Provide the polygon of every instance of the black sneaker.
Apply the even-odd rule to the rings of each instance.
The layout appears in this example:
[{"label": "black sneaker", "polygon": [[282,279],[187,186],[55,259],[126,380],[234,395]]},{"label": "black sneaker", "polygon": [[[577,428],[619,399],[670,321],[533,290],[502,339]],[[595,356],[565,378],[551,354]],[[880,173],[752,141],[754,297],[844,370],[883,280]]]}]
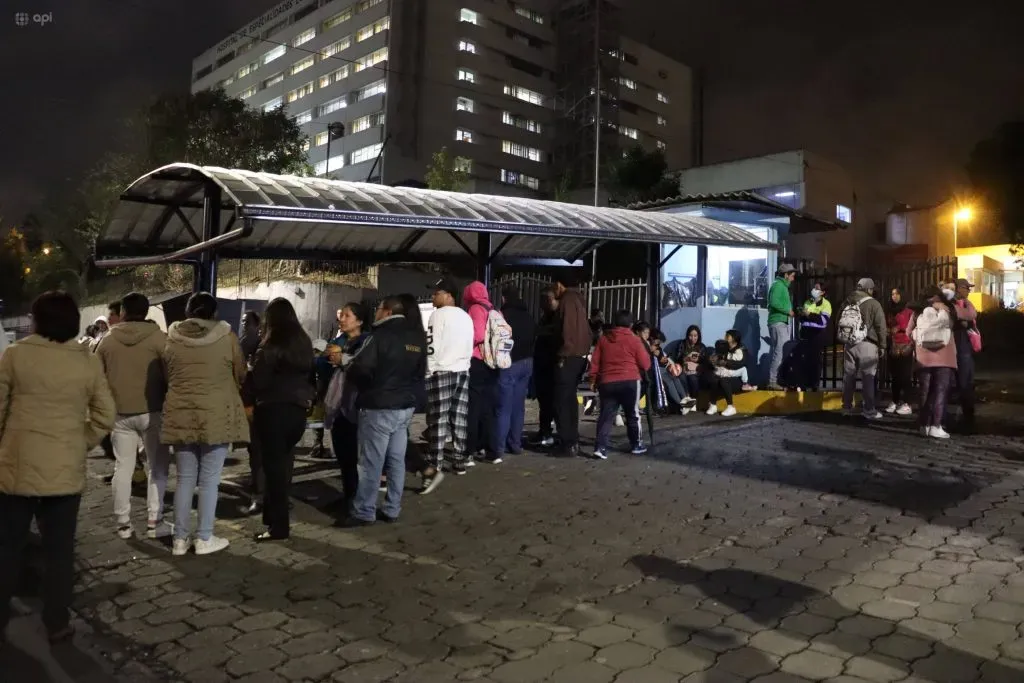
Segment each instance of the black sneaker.
[{"label": "black sneaker", "polygon": [[387,524],[393,524],[398,521],[398,517],[391,517],[387,515],[380,510],[377,510],[376,515],[376,519]]},{"label": "black sneaker", "polygon": [[574,458],[579,456],[580,452],[578,444],[572,444],[574,445],[565,446],[561,449],[553,454],[555,457],[566,458]]},{"label": "black sneaker", "polygon": [[462,463],[453,465],[452,469],[453,473],[457,476],[462,476],[466,474],[468,470],[466,464],[460,464]]},{"label": "black sneaker", "polygon": [[353,517],[349,517],[337,525],[343,528],[360,528],[370,526],[376,523],[372,520],[365,520]]},{"label": "black sneaker", "polygon": [[495,465],[503,463],[503,456],[500,454],[489,454],[484,457],[484,461],[488,464]]}]

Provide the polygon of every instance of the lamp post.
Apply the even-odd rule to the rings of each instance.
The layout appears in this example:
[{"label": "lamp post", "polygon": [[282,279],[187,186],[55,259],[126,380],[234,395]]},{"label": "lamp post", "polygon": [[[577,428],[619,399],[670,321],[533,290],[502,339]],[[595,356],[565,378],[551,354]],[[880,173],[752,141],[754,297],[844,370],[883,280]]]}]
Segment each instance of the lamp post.
[{"label": "lamp post", "polygon": [[966,222],[972,218],[973,213],[970,207],[963,206],[955,210],[953,217],[954,245],[954,258],[957,254],[958,242],[958,234],[959,224],[961,221]]},{"label": "lamp post", "polygon": [[325,164],[325,177],[330,180],[330,162],[331,158],[330,149],[332,140],[344,137],[345,131],[345,127],[343,123],[339,122],[331,122],[327,127],[326,159]]}]

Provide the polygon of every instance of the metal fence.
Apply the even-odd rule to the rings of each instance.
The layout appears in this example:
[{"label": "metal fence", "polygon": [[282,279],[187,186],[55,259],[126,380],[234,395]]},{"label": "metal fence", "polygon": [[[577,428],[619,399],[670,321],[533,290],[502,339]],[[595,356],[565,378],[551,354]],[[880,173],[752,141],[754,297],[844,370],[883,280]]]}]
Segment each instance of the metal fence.
[{"label": "metal fence", "polygon": [[[886,307],[892,288],[900,288],[904,301],[912,302],[919,299],[925,288],[957,278],[957,261],[955,257],[943,257],[899,267],[863,272],[833,271],[809,271],[799,273],[792,289],[795,305],[800,306],[808,299],[815,284],[821,284],[833,308],[833,316],[822,361],[822,386],[826,388],[837,388],[841,386],[843,374],[843,346],[835,340],[835,326],[845,301],[855,290],[859,280],[868,276],[874,281],[876,298]],[[891,380],[884,358],[877,378],[881,385],[888,386]]]},{"label": "metal fence", "polygon": [[[588,300],[590,309],[601,309],[606,320],[611,320],[617,310],[629,310],[636,320],[644,320],[646,315],[647,281],[642,279],[628,279],[583,283],[580,287],[581,294]],[[542,295],[544,290],[552,286],[553,282],[551,278],[534,274],[512,273],[500,277],[493,282],[490,288],[491,301],[500,301],[501,293],[505,288],[512,287],[516,289],[534,317],[540,317]]]}]

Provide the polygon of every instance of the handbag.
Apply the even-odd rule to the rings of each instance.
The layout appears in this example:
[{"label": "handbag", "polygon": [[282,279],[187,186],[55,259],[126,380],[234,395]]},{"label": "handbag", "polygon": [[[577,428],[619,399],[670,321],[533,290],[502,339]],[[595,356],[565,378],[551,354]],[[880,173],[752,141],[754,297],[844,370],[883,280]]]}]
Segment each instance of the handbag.
[{"label": "handbag", "polygon": [[345,382],[344,372],[340,369],[336,369],[331,378],[324,399],[324,424],[327,429],[331,428],[337,416],[341,413]]},{"label": "handbag", "polygon": [[983,348],[981,332],[975,328],[971,328],[966,332],[973,352],[978,354]]}]

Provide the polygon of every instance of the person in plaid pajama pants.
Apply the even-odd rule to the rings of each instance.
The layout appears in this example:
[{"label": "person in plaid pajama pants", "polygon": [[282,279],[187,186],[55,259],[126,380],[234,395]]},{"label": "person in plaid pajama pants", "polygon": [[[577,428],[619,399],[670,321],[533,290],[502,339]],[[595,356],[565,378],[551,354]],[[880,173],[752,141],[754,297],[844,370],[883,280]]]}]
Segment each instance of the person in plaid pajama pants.
[{"label": "person in plaid pajama pants", "polygon": [[435,309],[429,318],[427,334],[427,391],[428,395],[427,416],[428,465],[422,474],[421,495],[431,494],[444,479],[443,463],[447,442],[452,442],[451,471],[458,476],[466,473],[468,423],[469,419],[469,372],[473,349],[474,328],[470,315],[456,304],[457,288],[453,283],[442,279],[434,286],[433,303]]}]

